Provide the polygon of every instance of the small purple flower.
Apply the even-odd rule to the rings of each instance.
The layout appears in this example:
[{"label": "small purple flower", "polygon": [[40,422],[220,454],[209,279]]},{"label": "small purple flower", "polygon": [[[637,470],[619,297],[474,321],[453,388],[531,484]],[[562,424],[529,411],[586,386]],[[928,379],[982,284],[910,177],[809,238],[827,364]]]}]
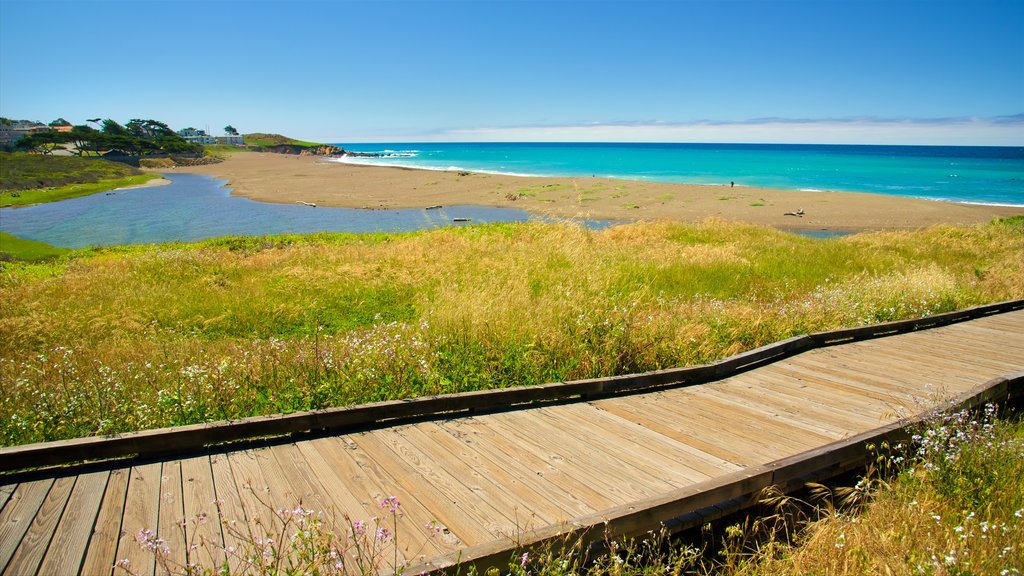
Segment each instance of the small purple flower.
[{"label": "small purple flower", "polygon": [[354,535],[359,536],[363,536],[366,532],[366,526],[364,522],[358,520],[353,523],[352,527]]},{"label": "small purple flower", "polygon": [[396,496],[391,496],[381,501],[380,506],[381,509],[388,509],[390,513],[394,514],[401,505]]}]

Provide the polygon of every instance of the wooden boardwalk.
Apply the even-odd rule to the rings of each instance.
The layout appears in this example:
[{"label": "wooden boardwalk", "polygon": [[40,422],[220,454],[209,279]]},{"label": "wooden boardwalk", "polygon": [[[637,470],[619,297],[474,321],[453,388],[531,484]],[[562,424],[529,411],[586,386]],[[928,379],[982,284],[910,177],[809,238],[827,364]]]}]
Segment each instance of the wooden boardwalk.
[{"label": "wooden boardwalk", "polygon": [[[341,432],[287,436],[280,440],[226,449],[208,448],[161,457],[150,456],[82,466],[60,465],[34,472],[16,472],[12,468],[59,463],[59,444],[0,450],[0,528],[0,569],[5,574],[110,574],[115,561],[127,558],[134,573],[153,574],[154,559],[135,542],[140,530],[151,529],[168,542],[174,560],[185,563],[188,543],[199,537],[215,544],[193,554],[223,558],[224,547],[243,545],[237,533],[220,520],[242,527],[258,518],[270,523],[275,509],[301,506],[357,520],[381,515],[380,500],[393,495],[401,502],[397,555],[416,572],[447,566],[457,561],[501,562],[518,543],[538,542],[572,528],[585,535],[608,527],[622,533],[640,533],[666,522],[681,527],[744,505],[765,485],[792,486],[863,463],[865,440],[899,432],[908,419],[953,399],[963,405],[1020,394],[1024,382],[1024,303],[1019,302],[979,318],[890,336],[847,331],[836,338],[868,336],[872,338],[834,345],[819,337],[813,349],[784,343],[774,348],[782,354],[755,356],[755,367],[725,364],[733,374],[698,385],[678,385],[687,378],[658,376],[663,382],[649,391],[596,395],[475,412],[425,416],[383,424],[359,423]],[[424,525],[434,522],[441,532],[431,537]],[[387,403],[395,411],[411,403]],[[72,443],[79,457],[90,452]],[[189,521],[206,514],[206,523]]]}]

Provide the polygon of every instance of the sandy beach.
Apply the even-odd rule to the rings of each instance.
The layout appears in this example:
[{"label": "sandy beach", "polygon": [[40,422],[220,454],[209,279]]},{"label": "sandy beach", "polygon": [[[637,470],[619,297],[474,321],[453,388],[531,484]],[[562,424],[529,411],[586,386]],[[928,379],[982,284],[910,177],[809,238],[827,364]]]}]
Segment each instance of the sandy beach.
[{"label": "sandy beach", "polygon": [[[868,230],[917,229],[940,223],[971,224],[987,222],[996,217],[1024,214],[1024,207],[969,205],[863,193],[794,191],[763,188],[658,183],[604,178],[530,177],[354,165],[330,161],[317,157],[248,152],[235,154],[220,164],[178,168],[173,171],[202,174],[225,180],[234,194],[259,201],[290,204],[302,202],[325,206],[371,209],[422,208],[439,205],[480,205],[517,208],[557,217],[620,220],[666,220],[697,222],[712,217],[796,230]],[[801,211],[803,216],[785,215]]]}]

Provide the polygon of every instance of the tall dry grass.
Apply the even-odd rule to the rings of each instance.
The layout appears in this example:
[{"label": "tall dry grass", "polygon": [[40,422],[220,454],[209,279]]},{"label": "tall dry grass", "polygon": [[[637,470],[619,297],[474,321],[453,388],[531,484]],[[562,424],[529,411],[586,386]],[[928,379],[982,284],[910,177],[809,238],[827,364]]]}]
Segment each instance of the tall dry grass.
[{"label": "tall dry grass", "polygon": [[0,444],[6,445],[420,395],[602,376],[706,362],[801,333],[925,315],[1024,295],[1024,232],[1016,221],[977,227],[942,227],[916,232],[865,234],[825,242],[753,226],[710,221],[701,225],[633,224],[597,231],[570,225],[536,224],[496,225],[393,235],[326,235],[220,239],[210,242],[79,251],[54,263],[0,263]]}]

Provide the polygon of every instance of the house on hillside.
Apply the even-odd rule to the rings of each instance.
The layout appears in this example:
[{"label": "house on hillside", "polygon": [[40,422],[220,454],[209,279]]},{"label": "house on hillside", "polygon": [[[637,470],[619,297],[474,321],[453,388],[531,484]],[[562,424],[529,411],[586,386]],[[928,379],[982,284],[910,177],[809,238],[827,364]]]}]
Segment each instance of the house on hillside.
[{"label": "house on hillside", "polygon": [[177,134],[188,142],[203,145],[208,145],[217,144],[217,138],[209,135],[203,130],[188,127],[177,132]]},{"label": "house on hillside", "polygon": [[63,118],[59,118],[49,124],[50,129],[59,132],[71,132],[73,128],[72,124]]},{"label": "house on hillside", "polygon": [[7,146],[12,145],[18,141],[27,134],[49,131],[51,128],[44,124],[25,120],[14,120],[3,119],[4,121],[0,122],[0,146]]},{"label": "house on hillside", "polygon": [[222,144],[239,146],[243,146],[244,144],[242,135],[235,134],[235,135],[216,136],[217,144]]}]

